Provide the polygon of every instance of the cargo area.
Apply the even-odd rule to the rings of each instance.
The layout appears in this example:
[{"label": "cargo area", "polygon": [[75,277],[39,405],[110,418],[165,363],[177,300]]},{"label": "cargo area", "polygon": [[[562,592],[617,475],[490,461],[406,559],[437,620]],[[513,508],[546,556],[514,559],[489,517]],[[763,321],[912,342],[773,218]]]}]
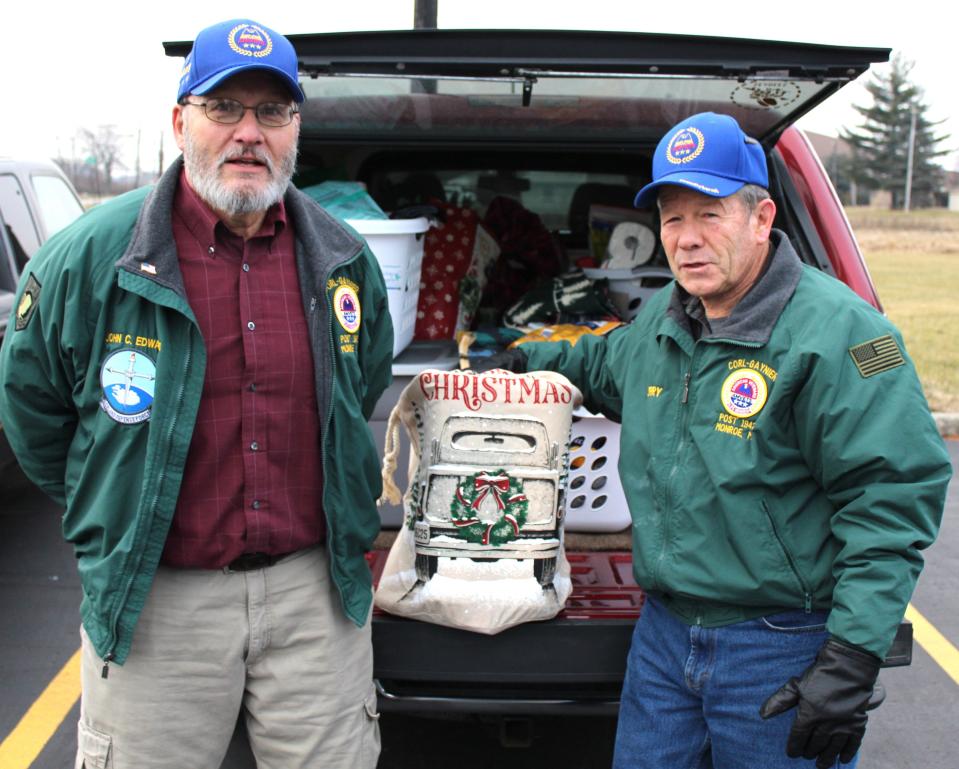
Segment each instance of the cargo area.
[{"label": "cargo area", "polygon": [[[473,362],[521,338],[548,338],[555,333],[606,333],[628,321],[650,295],[669,281],[669,271],[654,233],[655,213],[637,211],[630,205],[641,174],[563,170],[476,168],[425,170],[423,157],[418,157],[415,171],[380,168],[376,159],[368,171],[356,171],[363,188],[384,212],[401,217],[379,221],[346,220],[368,239],[384,270],[397,335],[393,368],[394,383],[381,399],[369,424],[382,447],[388,416],[410,378],[426,368],[455,369],[462,365],[457,343],[465,331],[475,338],[468,352]],[[573,420],[569,487],[563,501],[566,532],[609,534],[626,530],[630,522],[617,472],[619,424],[580,408]],[[633,269],[603,270],[613,230],[622,223],[644,233],[644,243],[614,243],[619,252],[639,252],[642,264]],[[542,296],[554,294],[565,289],[581,306],[542,306]],[[386,528],[398,527],[403,515],[398,505],[381,507],[381,518]],[[405,489],[409,446],[402,444],[397,484]],[[614,549],[629,550],[627,534],[611,541]],[[517,320],[517,307],[533,317]],[[428,231],[419,222],[430,222]],[[391,236],[379,235],[392,228]]]}]

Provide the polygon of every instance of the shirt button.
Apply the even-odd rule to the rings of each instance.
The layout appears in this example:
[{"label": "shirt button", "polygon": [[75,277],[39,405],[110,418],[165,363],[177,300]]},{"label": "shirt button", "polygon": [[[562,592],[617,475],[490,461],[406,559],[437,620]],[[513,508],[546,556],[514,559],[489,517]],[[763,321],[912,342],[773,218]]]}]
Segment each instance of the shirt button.
[{"label": "shirt button", "polygon": [[258,451],[259,447],[259,443],[255,441],[250,444],[250,449],[253,451]]},{"label": "shirt button", "polygon": [[259,500],[253,500],[252,504],[251,505],[253,509],[259,509],[260,505],[260,504]]},{"label": "shirt button", "polygon": [[211,254],[215,253],[215,247],[212,245],[211,244],[208,248],[208,252]]},{"label": "shirt button", "polygon": [[254,392],[256,391],[256,385],[255,383],[251,383],[249,386],[249,391]]},{"label": "shirt button", "polygon": [[247,324],[248,329],[252,331],[253,330],[255,329],[255,323],[251,321]]},{"label": "shirt button", "polygon": [[246,263],[245,262],[242,266],[242,270],[245,272],[249,272],[250,270],[250,265]]}]

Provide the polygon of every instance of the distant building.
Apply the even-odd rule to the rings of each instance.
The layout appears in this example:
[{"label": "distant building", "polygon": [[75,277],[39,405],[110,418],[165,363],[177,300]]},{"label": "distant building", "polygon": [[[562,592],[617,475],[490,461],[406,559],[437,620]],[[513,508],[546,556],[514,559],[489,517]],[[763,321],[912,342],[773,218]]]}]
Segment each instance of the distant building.
[{"label": "distant building", "polygon": [[945,174],[945,186],[947,193],[947,206],[950,211],[959,211],[959,171],[947,171]]},{"label": "distant building", "polygon": [[859,189],[855,181],[845,175],[844,169],[848,167],[848,160],[852,155],[852,146],[847,142],[840,138],[817,133],[806,130],[805,134],[813,146],[844,205],[872,205],[872,198],[867,191]]},{"label": "distant building", "polygon": [[[843,139],[808,131],[804,131],[822,162],[841,200],[844,205],[862,205],[878,208],[892,208],[895,202],[893,193],[888,190],[871,191],[858,188],[854,180],[846,176],[845,170],[852,155],[852,146]],[[959,211],[959,171],[944,171],[944,184],[941,190],[935,193],[932,204]]]}]

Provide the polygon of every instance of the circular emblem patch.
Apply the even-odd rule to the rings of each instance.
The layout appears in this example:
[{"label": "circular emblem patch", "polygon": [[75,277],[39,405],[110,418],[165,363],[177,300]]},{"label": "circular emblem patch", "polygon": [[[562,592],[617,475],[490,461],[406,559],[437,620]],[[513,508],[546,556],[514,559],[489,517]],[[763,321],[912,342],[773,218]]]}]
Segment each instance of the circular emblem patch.
[{"label": "circular emblem patch", "polygon": [[103,395],[100,406],[112,419],[123,424],[136,424],[149,419],[154,397],[156,366],[152,359],[140,352],[129,349],[122,349],[113,353],[104,361],[100,374],[100,379]]},{"label": "circular emblem patch", "polygon": [[689,127],[678,130],[671,139],[666,148],[666,155],[669,162],[675,164],[689,163],[702,153],[705,141],[702,132],[694,127]]},{"label": "circular emblem patch", "polygon": [[765,380],[762,375],[750,369],[738,369],[730,374],[723,383],[721,391],[721,399],[724,407],[729,414],[737,417],[750,418],[759,413],[766,403],[768,390]]},{"label": "circular emblem patch", "polygon": [[233,28],[228,35],[228,41],[231,48],[237,54],[259,58],[267,56],[271,53],[273,46],[270,36],[260,26],[243,24]]},{"label": "circular emblem patch", "polygon": [[350,333],[354,333],[359,329],[361,318],[361,312],[360,303],[356,291],[350,286],[341,285],[335,290],[333,301],[334,311],[338,320],[343,328]]}]

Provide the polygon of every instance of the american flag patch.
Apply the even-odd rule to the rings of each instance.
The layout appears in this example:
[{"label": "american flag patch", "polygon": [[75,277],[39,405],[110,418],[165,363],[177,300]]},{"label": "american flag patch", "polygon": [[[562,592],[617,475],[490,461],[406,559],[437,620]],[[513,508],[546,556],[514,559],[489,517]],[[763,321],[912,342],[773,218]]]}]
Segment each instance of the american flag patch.
[{"label": "american flag patch", "polygon": [[905,364],[902,353],[895,339],[890,334],[878,338],[850,348],[849,352],[861,375],[867,378]]}]

